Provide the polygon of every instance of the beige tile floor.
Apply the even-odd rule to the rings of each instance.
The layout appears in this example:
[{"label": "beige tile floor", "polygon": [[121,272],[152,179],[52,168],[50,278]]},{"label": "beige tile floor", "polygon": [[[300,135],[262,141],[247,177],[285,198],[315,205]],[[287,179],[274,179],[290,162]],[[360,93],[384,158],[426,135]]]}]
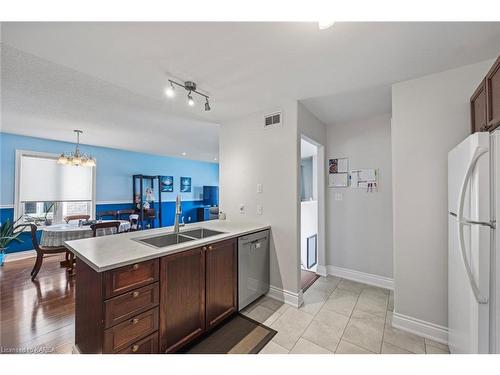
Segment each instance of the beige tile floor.
[{"label": "beige tile floor", "polygon": [[393,307],[393,293],[387,290],[335,277],[330,276],[319,278],[304,294],[304,305],[298,309],[267,297],[260,298],[242,312],[246,315],[274,329],[278,332],[260,353],[267,354],[373,354],[377,353],[388,354],[445,354],[450,353],[447,346],[392,327],[391,323]]}]

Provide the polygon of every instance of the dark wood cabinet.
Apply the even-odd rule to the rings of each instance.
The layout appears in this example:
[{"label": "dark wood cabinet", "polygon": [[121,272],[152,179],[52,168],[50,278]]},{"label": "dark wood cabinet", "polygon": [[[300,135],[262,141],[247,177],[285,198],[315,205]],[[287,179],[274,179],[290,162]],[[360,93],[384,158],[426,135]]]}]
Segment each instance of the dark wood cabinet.
[{"label": "dark wood cabinet", "polygon": [[104,301],[104,306],[105,328],[109,328],[138,314],[159,305],[159,287],[158,282],[152,284]]},{"label": "dark wood cabinet", "polygon": [[103,353],[115,353],[127,348],[146,336],[157,332],[158,328],[158,308],[154,308],[116,325],[109,329],[105,330],[104,335]]},{"label": "dark wood cabinet", "polygon": [[83,353],[173,353],[191,343],[228,318],[237,311],[237,239],[231,239],[146,261],[98,273],[80,259],[76,260],[76,273],[75,342],[79,351]]},{"label": "dark wood cabinet", "polygon": [[487,123],[486,117],[486,91],[485,80],[483,80],[472,96],[470,101],[471,123],[471,127],[472,133],[476,132],[485,131]]},{"label": "dark wood cabinet", "polygon": [[106,298],[121,294],[127,291],[129,291],[142,286],[147,285],[158,280],[158,265],[159,261],[157,258],[152,260],[133,264],[105,272],[105,296]]},{"label": "dark wood cabinet", "polygon": [[103,272],[96,272],[84,262],[77,258],[76,263],[75,339],[78,350],[83,353],[105,353],[132,352],[153,350],[157,351],[158,343],[154,344],[153,341],[158,338],[159,318],[159,258]]},{"label": "dark wood cabinet", "polygon": [[206,246],[206,321],[207,329],[211,328],[219,323],[232,314],[237,311],[237,258],[236,241],[232,239],[225,241]]},{"label": "dark wood cabinet", "polygon": [[485,83],[486,89],[486,101],[487,125],[490,131],[491,130],[497,127],[500,123],[500,57],[498,57],[495,63],[488,73],[486,77]]},{"label": "dark wood cabinet", "polygon": [[133,344],[118,352],[120,354],[154,354],[158,353],[158,333],[156,332],[151,335]]},{"label": "dark wood cabinet", "polygon": [[500,55],[487,74],[484,80],[483,80],[475,91],[470,100],[471,130],[472,133],[482,131],[492,131],[500,125]]},{"label": "dark wood cabinet", "polygon": [[203,248],[198,248],[163,257],[160,266],[161,301],[160,320],[160,352],[174,352],[201,335],[205,330],[205,252]]}]

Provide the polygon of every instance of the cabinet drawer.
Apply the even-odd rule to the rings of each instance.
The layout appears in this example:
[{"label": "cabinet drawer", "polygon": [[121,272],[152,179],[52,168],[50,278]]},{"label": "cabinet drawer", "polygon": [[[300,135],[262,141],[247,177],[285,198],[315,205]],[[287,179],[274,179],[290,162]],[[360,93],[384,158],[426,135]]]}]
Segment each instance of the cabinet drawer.
[{"label": "cabinet drawer", "polygon": [[119,354],[158,354],[158,332],[153,333],[153,334],[146,337],[127,347],[119,352]]},{"label": "cabinet drawer", "polygon": [[159,259],[155,259],[150,261],[142,262],[126,266],[112,270],[106,272],[104,280],[105,298],[112,297],[142,286],[158,281],[159,271]]},{"label": "cabinet drawer", "polygon": [[104,338],[103,353],[110,353],[117,352],[124,349],[133,343],[158,330],[158,320],[159,316],[158,311],[158,307],[137,315],[137,316],[108,329],[104,333]]},{"label": "cabinet drawer", "polygon": [[157,281],[156,283],[131,291],[105,301],[104,306],[105,328],[109,328],[142,312],[157,306],[159,302],[159,284]]}]

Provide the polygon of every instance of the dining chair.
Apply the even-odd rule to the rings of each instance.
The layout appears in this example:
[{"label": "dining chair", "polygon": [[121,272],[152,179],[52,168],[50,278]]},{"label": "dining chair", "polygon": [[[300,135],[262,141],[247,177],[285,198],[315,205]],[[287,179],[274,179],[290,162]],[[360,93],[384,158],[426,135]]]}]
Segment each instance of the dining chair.
[{"label": "dining chair", "polygon": [[[36,261],[34,266],[31,272],[31,280],[34,281],[41,268],[44,256],[50,254],[64,253],[68,254],[70,252],[64,246],[56,247],[50,247],[40,246],[36,235],[37,231],[37,226],[32,223],[27,224],[21,224],[16,227],[30,227],[31,231],[31,235],[33,247],[37,254]],[[70,258],[72,254],[70,253]]]},{"label": "dining chair", "polygon": [[139,215],[137,214],[131,214],[129,217],[130,226],[130,230],[128,231],[134,231],[138,230]]},{"label": "dining chair", "polygon": [[65,216],[64,219],[65,222],[68,223],[71,221],[78,220],[88,220],[90,219],[90,215],[68,215],[70,216]]},{"label": "dining chair", "polygon": [[[97,231],[100,229],[115,228],[115,232],[111,234],[115,234],[119,233],[119,228],[121,224],[119,221],[109,221],[111,222],[107,222],[91,224],[90,227],[93,233],[93,237],[97,237]],[[69,259],[70,267],[69,272],[73,274],[74,270],[74,254],[70,252],[70,261]]]},{"label": "dining chair", "polygon": [[115,228],[115,230],[113,234],[115,234],[119,233],[119,228],[121,224],[119,221],[110,221],[112,222],[108,222],[98,223],[90,225],[90,227],[93,232],[93,237],[97,237],[97,230],[101,229],[114,228]]},{"label": "dining chair", "polygon": [[130,215],[132,214],[136,214],[136,210],[134,209],[124,209],[122,210],[118,210],[116,213],[116,218],[120,220],[129,220]]},{"label": "dining chair", "polygon": [[97,214],[96,215],[99,220],[104,220],[102,219],[108,218],[113,219],[111,220],[117,219],[117,211],[113,210],[108,210],[110,211],[103,211],[97,212]]}]

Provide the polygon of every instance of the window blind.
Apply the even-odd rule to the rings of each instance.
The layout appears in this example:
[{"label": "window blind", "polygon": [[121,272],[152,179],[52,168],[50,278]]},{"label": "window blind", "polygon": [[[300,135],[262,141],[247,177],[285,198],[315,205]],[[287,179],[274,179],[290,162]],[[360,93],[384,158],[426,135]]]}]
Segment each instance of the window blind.
[{"label": "window blind", "polygon": [[23,155],[21,158],[19,186],[19,202],[42,201],[92,201],[93,168],[87,167],[80,167],[58,164],[57,159],[53,158]]}]

